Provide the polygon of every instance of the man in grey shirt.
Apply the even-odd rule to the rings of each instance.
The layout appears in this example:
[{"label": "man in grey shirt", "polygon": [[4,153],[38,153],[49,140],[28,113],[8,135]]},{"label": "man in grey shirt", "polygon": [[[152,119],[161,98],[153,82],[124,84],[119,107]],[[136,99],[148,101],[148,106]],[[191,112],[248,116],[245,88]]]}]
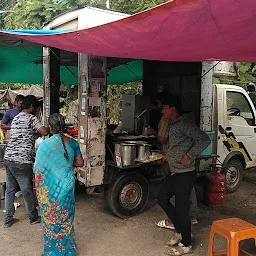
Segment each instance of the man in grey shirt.
[{"label": "man in grey shirt", "polygon": [[[158,196],[158,202],[174,225],[176,231],[174,237],[167,243],[173,248],[167,253],[170,255],[181,255],[193,253],[191,242],[191,223],[189,215],[190,195],[196,178],[195,165],[195,158],[210,144],[210,140],[207,134],[201,130],[196,124],[192,113],[186,114],[182,113],[178,97],[171,95],[165,100],[162,112],[163,116],[169,119],[169,143],[166,158],[170,168],[170,173],[166,175]],[[175,208],[170,202],[170,198],[175,196]]]},{"label": "man in grey shirt", "polygon": [[4,163],[6,171],[6,185],[5,208],[6,211],[4,221],[4,227],[7,228],[11,226],[17,220],[13,218],[15,210],[14,205],[15,193],[17,190],[18,184],[20,188],[25,201],[30,223],[31,224],[39,223],[40,219],[37,212],[34,200],[32,185],[33,170],[32,166],[33,162],[33,156],[36,134],[38,133],[44,136],[49,134],[48,128],[43,127],[35,115],[39,107],[39,103],[35,96],[29,95],[24,98],[21,106],[22,110],[13,120],[11,126],[10,139],[4,157]]}]

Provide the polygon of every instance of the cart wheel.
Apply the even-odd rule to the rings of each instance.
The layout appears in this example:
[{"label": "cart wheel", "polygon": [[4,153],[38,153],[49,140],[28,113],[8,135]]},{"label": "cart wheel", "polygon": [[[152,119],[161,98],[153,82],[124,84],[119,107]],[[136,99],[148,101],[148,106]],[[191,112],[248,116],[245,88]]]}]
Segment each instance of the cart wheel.
[{"label": "cart wheel", "polygon": [[133,216],[141,213],[144,209],[148,201],[149,193],[148,182],[143,176],[135,172],[127,173],[120,176],[111,184],[107,191],[107,201],[110,208],[114,214],[121,218],[125,218]]}]

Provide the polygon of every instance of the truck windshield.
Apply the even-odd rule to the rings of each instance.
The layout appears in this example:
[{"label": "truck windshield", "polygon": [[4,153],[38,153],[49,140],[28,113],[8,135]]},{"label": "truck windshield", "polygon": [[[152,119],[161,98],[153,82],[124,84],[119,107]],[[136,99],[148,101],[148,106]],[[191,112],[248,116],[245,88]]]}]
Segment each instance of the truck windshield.
[{"label": "truck windshield", "polygon": [[253,125],[255,124],[254,119],[254,117],[250,104],[244,94],[238,92],[234,92],[228,91],[227,94],[227,107],[228,115],[235,113],[238,115],[239,115],[245,119],[249,125]]}]

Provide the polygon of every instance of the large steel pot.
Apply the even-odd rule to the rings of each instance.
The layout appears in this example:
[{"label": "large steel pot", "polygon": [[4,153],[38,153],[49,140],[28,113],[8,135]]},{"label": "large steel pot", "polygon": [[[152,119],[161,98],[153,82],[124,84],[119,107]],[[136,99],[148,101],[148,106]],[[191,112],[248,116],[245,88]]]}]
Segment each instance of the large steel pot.
[{"label": "large steel pot", "polygon": [[132,142],[122,142],[124,143],[120,143],[120,150],[122,161],[123,166],[129,166],[134,164],[135,163],[136,155],[136,143]]},{"label": "large steel pot", "polygon": [[146,143],[138,143],[138,158],[139,162],[141,160],[146,160],[150,154],[150,145]]}]

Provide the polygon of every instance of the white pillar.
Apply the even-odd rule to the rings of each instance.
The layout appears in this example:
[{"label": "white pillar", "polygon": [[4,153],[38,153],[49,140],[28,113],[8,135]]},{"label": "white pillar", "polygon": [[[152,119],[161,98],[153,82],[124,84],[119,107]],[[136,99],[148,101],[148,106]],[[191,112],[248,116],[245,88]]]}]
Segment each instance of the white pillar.
[{"label": "white pillar", "polygon": [[213,98],[213,69],[210,69],[214,66],[214,62],[203,62],[202,65],[202,69],[201,90],[201,100],[200,121],[200,126],[202,130],[207,131],[211,131],[212,129],[212,118]]}]

